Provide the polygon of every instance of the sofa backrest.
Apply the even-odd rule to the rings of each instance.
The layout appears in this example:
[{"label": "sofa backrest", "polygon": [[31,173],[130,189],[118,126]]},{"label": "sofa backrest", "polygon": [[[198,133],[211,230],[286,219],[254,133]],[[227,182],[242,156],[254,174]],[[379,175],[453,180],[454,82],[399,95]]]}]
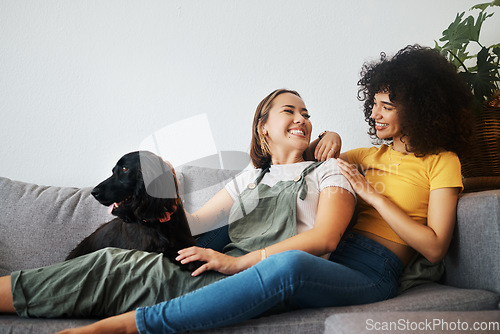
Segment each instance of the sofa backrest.
[{"label": "sofa backrest", "polygon": [[[39,267],[62,261],[70,251],[85,237],[91,233],[99,226],[112,218],[107,212],[106,208],[99,204],[90,194],[91,188],[52,187],[25,183],[0,177],[0,276],[8,274],[15,270]],[[486,289],[500,293],[500,213],[500,190],[464,194],[460,197],[457,210],[457,225],[449,251],[445,259],[446,267],[444,283],[457,287]],[[176,170],[180,183],[180,192],[186,209],[191,212],[199,208],[239,172],[235,170],[223,170],[189,166],[184,166]]]},{"label": "sofa backrest", "polygon": [[215,169],[203,167],[191,166],[189,165],[176,168],[176,174],[179,181],[179,191],[185,207],[188,212],[193,212],[199,208],[217,193],[241,171],[237,170]]},{"label": "sofa backrest", "polygon": [[445,258],[446,271],[445,272],[444,283],[461,288],[484,289],[500,293],[500,190],[493,190],[464,194],[459,199],[457,210],[457,223],[454,234],[448,253]]},{"label": "sofa backrest", "polygon": [[96,201],[90,194],[91,188],[79,188],[44,186],[26,183],[0,177],[0,275],[6,275],[15,270],[35,268],[63,261],[67,255],[81,240],[92,232],[100,225],[110,219],[107,209]]}]

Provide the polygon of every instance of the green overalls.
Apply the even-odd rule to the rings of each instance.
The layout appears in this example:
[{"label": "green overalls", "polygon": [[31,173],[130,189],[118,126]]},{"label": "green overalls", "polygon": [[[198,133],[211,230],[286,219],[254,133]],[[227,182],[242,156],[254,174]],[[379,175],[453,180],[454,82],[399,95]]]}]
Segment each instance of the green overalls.
[{"label": "green overalls", "polygon": [[[113,248],[107,248],[75,259],[43,268],[13,272],[11,277],[14,305],[19,316],[40,317],[74,317],[109,316],[123,313],[144,306],[150,306],[182,295],[224,278],[223,274],[213,271],[206,272],[199,276],[193,278],[190,272],[184,271],[159,254]],[[318,162],[308,166],[294,180],[280,181],[272,187],[260,183],[268,169],[262,171],[255,181],[244,190],[230,212],[229,234],[231,241],[223,251],[229,255],[238,256],[263,248],[296,235],[296,211],[297,195],[303,201],[306,197],[308,188],[304,177],[322,163]]]},{"label": "green overalls", "polygon": [[[271,245],[291,237],[297,234],[296,218],[297,196],[302,200],[306,199],[308,188],[304,177],[324,162],[316,162],[305,168],[294,180],[280,181],[272,187],[260,183],[265,174],[270,169],[264,169],[257,178],[254,183],[250,183],[238,198],[238,202],[233,205],[229,218],[229,235],[232,242],[223,249],[227,255],[239,256]],[[247,213],[248,206],[256,206],[251,211]]]}]

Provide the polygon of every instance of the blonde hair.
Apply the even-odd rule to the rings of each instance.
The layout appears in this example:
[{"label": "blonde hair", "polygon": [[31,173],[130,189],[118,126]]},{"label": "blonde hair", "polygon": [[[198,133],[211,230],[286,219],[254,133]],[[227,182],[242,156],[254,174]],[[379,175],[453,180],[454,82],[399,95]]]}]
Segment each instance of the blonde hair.
[{"label": "blonde hair", "polygon": [[250,157],[253,164],[256,168],[265,168],[271,165],[271,153],[267,141],[262,133],[262,126],[268,119],[270,109],[272,108],[274,99],[278,96],[285,93],[290,93],[302,98],[297,91],[285,89],[277,89],[264,98],[258,105],[254,116],[252,128],[252,135],[250,151]]}]

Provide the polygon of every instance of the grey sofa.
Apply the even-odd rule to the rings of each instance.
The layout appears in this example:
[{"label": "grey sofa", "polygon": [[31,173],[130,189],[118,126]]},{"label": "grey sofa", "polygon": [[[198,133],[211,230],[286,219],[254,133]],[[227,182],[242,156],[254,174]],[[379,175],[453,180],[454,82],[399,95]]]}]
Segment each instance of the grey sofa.
[{"label": "grey sofa", "polygon": [[[400,325],[392,332],[401,332],[405,324],[411,329],[426,322],[435,322],[438,318],[456,327],[457,321],[462,324],[466,323],[470,330],[475,322],[490,324],[489,330],[500,323],[500,190],[478,192],[463,194],[459,200],[457,226],[449,253],[445,258],[446,270],[444,277],[440,283],[422,281],[416,286],[387,301],[365,305],[302,310],[258,318],[234,326],[207,331],[213,333],[372,333],[391,332],[393,325]],[[90,194],[91,188],[54,187],[23,183],[0,177],[0,275],[6,275],[17,269],[34,268],[62,261],[66,255],[77,243],[101,224],[109,220],[107,210],[96,202]],[[177,170],[183,201],[188,211],[195,210],[219,190],[237,171],[223,170],[186,166]],[[51,333],[64,328],[89,324],[97,319],[26,319],[11,315],[0,315],[0,333]],[[428,332],[447,332],[441,326]],[[415,332],[426,332],[429,326]]]}]

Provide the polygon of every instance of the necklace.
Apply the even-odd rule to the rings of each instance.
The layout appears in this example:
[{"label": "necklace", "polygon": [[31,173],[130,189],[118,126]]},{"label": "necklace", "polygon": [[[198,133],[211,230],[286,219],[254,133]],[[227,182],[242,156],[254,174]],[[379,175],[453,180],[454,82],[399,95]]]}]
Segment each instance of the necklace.
[{"label": "necklace", "polygon": [[391,144],[388,154],[389,160],[393,165],[398,166],[400,165],[402,160],[405,155],[403,153],[401,156],[398,163],[394,163],[391,158],[391,150],[394,150],[392,145]]}]

